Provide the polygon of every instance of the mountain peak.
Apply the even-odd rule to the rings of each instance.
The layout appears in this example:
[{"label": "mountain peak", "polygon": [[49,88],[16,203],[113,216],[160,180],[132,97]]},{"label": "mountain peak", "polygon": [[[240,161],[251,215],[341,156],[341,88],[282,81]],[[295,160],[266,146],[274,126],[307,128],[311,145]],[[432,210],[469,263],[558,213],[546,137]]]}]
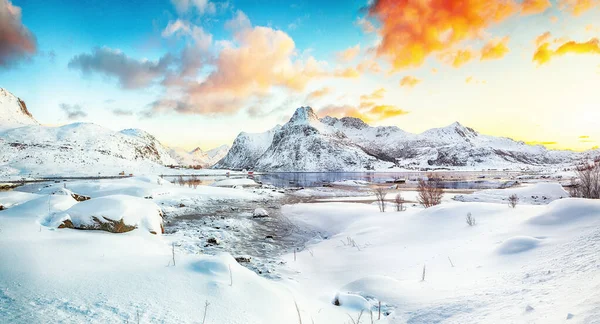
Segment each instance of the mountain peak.
[{"label": "mountain peak", "polygon": [[3,88],[0,88],[0,127],[13,128],[28,125],[37,125],[39,124],[28,110],[24,101],[17,97],[7,90]]},{"label": "mountain peak", "polygon": [[300,107],[296,109],[294,113],[289,122],[289,123],[298,124],[309,124],[312,122],[317,122],[320,120],[319,119],[314,111],[311,107],[307,106],[305,107]]}]

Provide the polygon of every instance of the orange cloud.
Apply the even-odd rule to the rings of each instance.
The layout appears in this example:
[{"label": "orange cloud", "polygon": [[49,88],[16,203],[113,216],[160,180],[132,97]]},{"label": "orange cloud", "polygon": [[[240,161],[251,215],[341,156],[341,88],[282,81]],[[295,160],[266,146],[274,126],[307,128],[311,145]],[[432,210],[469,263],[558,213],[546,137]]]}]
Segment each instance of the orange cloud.
[{"label": "orange cloud", "polygon": [[338,60],[342,62],[348,62],[354,60],[360,52],[360,44],[358,44],[338,53],[337,56]]},{"label": "orange cloud", "polygon": [[533,61],[540,65],[546,64],[554,57],[559,56],[563,56],[567,54],[600,54],[600,40],[597,38],[592,38],[590,41],[580,43],[574,41],[558,42],[563,43],[554,50],[551,49],[548,40],[540,45],[538,42],[538,47],[533,57]]},{"label": "orange cloud", "polygon": [[448,64],[456,68],[460,67],[472,60],[474,56],[474,52],[469,49],[464,50],[450,51],[440,54],[439,58]]},{"label": "orange cloud", "polygon": [[357,77],[360,73],[353,68],[333,71],[328,70],[325,62],[318,61],[312,56],[298,57],[294,40],[283,31],[261,26],[254,26],[243,12],[239,11],[235,18],[225,23],[226,29],[232,32],[233,39],[219,43],[222,47],[216,58],[211,61],[211,71],[209,75],[199,80],[195,78],[177,83],[172,83],[175,88],[171,93],[181,93],[178,97],[158,100],[150,105],[152,112],[168,111],[173,110],[180,113],[213,115],[220,114],[233,114],[256,101],[268,97],[273,89],[282,88],[296,92],[302,92],[308,83],[316,78],[347,77]]},{"label": "orange cloud", "polygon": [[342,117],[352,117],[359,118],[367,123],[370,123],[385,119],[402,115],[408,114],[409,112],[392,105],[374,105],[369,109],[366,110],[355,107],[351,105],[329,105],[318,111],[320,116],[329,116],[341,118]]},{"label": "orange cloud", "polygon": [[331,93],[332,91],[332,89],[328,87],[326,87],[310,92],[307,97],[308,100],[314,100],[325,96]]},{"label": "orange cloud", "polygon": [[507,44],[509,40],[508,36],[498,40],[493,40],[489,42],[482,48],[480,60],[488,60],[499,59],[505,56],[509,51]]},{"label": "orange cloud", "polygon": [[548,0],[524,0],[521,4],[521,14],[524,15],[537,14],[542,13],[552,6],[551,2]]},{"label": "orange cloud", "polygon": [[541,46],[542,44],[550,42],[551,34],[550,32],[545,32],[545,33],[541,35],[536,38],[535,43],[537,46]]},{"label": "orange cloud", "polygon": [[354,117],[359,118],[368,123],[406,114],[408,113],[408,111],[395,107],[397,106],[382,104],[378,104],[373,101],[375,101],[383,98],[386,91],[384,88],[380,88],[369,94],[361,95],[359,104],[357,106],[351,105],[329,105],[320,110],[319,114],[323,116],[325,115],[335,117]]},{"label": "orange cloud", "polygon": [[378,99],[383,99],[384,95],[385,97],[386,89],[384,88],[380,88],[368,95],[362,95],[360,98],[361,101],[370,101]]},{"label": "orange cloud", "polygon": [[[414,67],[422,65],[428,56],[449,50],[463,41],[477,38],[487,28],[504,20],[518,11],[518,7],[513,0],[469,0],[459,1],[437,0],[422,1],[408,0],[375,0],[369,8],[369,14],[380,20],[381,24],[379,31],[381,42],[377,49],[378,55],[388,57],[395,71],[408,67]],[[460,66],[471,58],[463,53],[457,59],[455,66]]]},{"label": "orange cloud", "polygon": [[475,80],[473,76],[470,76],[465,79],[465,83],[470,84],[487,84],[487,81],[483,80]]},{"label": "orange cloud", "polygon": [[349,68],[343,69],[339,69],[335,71],[334,76],[342,78],[356,78],[360,77],[360,75],[359,71],[354,68],[350,67]]},{"label": "orange cloud", "polygon": [[559,0],[558,3],[561,10],[565,10],[573,15],[578,16],[587,11],[599,5],[600,1],[598,0]]},{"label": "orange cloud", "polygon": [[411,88],[415,86],[421,82],[421,80],[416,78],[412,76],[405,76],[405,77],[401,79],[400,84],[401,87],[409,87]]},{"label": "orange cloud", "polygon": [[360,72],[363,73],[365,72],[380,73],[382,70],[378,62],[374,60],[364,60],[358,64],[356,69]]}]

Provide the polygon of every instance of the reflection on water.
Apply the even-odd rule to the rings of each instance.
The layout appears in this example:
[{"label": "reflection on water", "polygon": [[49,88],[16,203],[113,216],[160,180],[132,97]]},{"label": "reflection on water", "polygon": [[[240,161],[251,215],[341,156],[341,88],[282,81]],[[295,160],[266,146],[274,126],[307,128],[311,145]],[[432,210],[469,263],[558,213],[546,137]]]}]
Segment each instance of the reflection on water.
[{"label": "reflection on water", "polygon": [[[415,188],[417,180],[426,175],[421,172],[276,172],[247,176],[261,183],[281,188],[296,187],[318,187],[335,182],[347,180],[359,180],[377,184],[388,183],[395,183],[401,188]],[[488,189],[509,187],[515,184],[514,178],[520,174],[516,172],[500,171],[476,172],[464,172],[448,171],[435,173],[442,181],[444,188],[449,189]],[[169,181],[185,185],[195,184],[206,185],[228,178],[224,176],[194,177],[164,177]],[[242,178],[238,176],[230,176],[231,179]]]}]

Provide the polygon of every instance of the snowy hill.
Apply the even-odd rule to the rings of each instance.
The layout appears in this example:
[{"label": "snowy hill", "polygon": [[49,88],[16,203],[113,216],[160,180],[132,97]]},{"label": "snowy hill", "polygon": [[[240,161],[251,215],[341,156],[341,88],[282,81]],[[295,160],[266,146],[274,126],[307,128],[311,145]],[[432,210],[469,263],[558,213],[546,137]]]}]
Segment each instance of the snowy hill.
[{"label": "snowy hill", "polygon": [[164,169],[164,165],[178,163],[170,155],[168,150],[153,136],[139,129],[129,129],[117,132],[89,123],[75,123],[57,127],[41,126],[28,111],[23,101],[4,89],[0,89],[0,178],[28,176],[71,176],[116,175],[122,171],[129,173],[150,173],[159,172]]},{"label": "snowy hill", "polygon": [[213,165],[226,156],[229,149],[229,145],[223,145],[216,148],[206,151],[204,151],[199,147],[189,152],[183,149],[179,148],[174,148],[170,150],[171,156],[177,160],[179,164],[184,166],[195,165],[199,165],[205,168],[209,167]]},{"label": "snowy hill", "polygon": [[35,125],[39,124],[27,109],[25,102],[8,91],[4,88],[0,88],[0,131],[5,129],[19,127],[27,125]]},{"label": "snowy hill", "polygon": [[320,119],[310,107],[301,107],[296,110],[288,123],[262,134],[240,134],[225,158],[214,166],[218,168],[251,168],[264,171],[354,171],[376,169],[384,169],[395,166],[409,168],[434,168],[438,167],[471,169],[494,168],[519,168],[537,166],[569,164],[580,154],[568,151],[551,151],[542,146],[532,146],[511,139],[484,135],[457,122],[445,127],[432,129],[419,134],[408,133],[394,126],[371,127],[360,119],[351,117],[337,118],[327,116]]},{"label": "snowy hill", "polygon": [[165,164],[178,164],[169,154],[168,150],[159,143],[152,135],[140,130],[126,130],[119,132],[115,132],[94,124],[86,123],[75,123],[59,127],[49,127],[34,125],[11,129],[0,133],[0,177],[21,175],[66,176],[84,175],[89,176],[100,174],[105,175],[116,175],[122,171],[129,173],[145,173],[162,169]]}]

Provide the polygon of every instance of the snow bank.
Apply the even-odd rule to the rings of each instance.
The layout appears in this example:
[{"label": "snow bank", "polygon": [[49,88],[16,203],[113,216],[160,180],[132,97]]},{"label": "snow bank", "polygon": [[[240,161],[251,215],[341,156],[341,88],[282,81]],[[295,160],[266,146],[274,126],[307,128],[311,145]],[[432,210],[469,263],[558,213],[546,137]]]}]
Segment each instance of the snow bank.
[{"label": "snow bank", "polygon": [[535,248],[540,244],[541,240],[532,237],[526,236],[516,236],[510,238],[506,240],[500,245],[498,249],[498,253],[503,255],[520,253],[531,250]]},{"label": "snow bank", "polygon": [[339,181],[331,182],[332,185],[341,186],[359,187],[368,185],[370,183],[369,182],[361,180],[342,180],[344,181]]},{"label": "snow bank", "polygon": [[101,229],[120,232],[117,228],[119,222],[127,226],[120,228],[124,231],[129,231],[128,227],[140,228],[155,234],[163,233],[162,217],[162,213],[159,207],[155,203],[150,200],[123,195],[116,195],[97,198],[85,201],[77,204],[65,211],[54,216],[49,225],[57,227],[70,221],[74,228],[87,229]]},{"label": "snow bank", "polygon": [[5,215],[9,217],[16,217],[42,219],[48,217],[50,214],[63,211],[71,207],[78,202],[69,195],[61,195],[43,196],[33,195],[39,197],[34,199],[30,200],[6,210],[2,215]]},{"label": "snow bank", "polygon": [[527,185],[522,187],[502,189],[491,189],[479,191],[468,195],[457,195],[454,199],[458,201],[470,202],[508,203],[508,197],[514,194],[518,196],[519,200],[519,204],[547,204],[555,200],[569,197],[570,196],[559,183],[538,183],[531,185]]},{"label": "snow bank", "polygon": [[245,186],[258,186],[258,184],[253,180],[248,178],[245,178],[241,179],[229,179],[217,181],[212,184],[212,186],[219,187],[224,187]]},{"label": "snow bank", "polygon": [[36,198],[40,198],[40,195],[22,192],[16,191],[6,191],[4,192],[0,192],[0,204],[6,208],[20,204]]},{"label": "snow bank", "polygon": [[600,220],[600,201],[594,200],[575,198],[569,198],[556,201],[548,205],[545,211],[529,220],[529,224],[542,225],[562,225],[578,221],[584,218],[595,217]]}]

